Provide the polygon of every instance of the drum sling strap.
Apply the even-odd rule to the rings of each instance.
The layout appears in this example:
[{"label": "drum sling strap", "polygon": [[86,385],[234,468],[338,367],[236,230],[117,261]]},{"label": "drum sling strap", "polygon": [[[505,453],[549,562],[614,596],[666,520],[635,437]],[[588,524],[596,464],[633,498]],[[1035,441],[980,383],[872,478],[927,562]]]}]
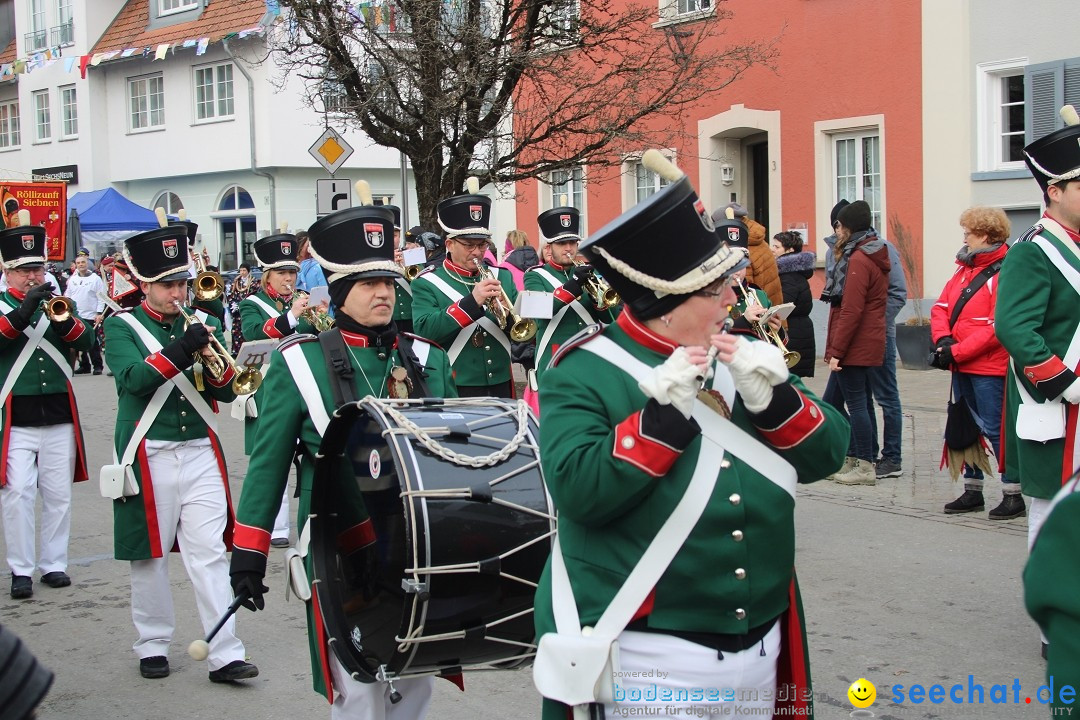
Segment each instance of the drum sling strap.
[{"label": "drum sling strap", "polygon": [[[355,373],[349,360],[348,351],[340,332],[333,330],[319,334],[319,340],[328,372],[333,400],[336,408],[346,404],[352,404],[358,401],[354,381]],[[431,396],[425,380],[426,373],[413,348],[412,340],[404,334],[399,334],[397,341],[398,354],[412,384],[411,397],[422,398]]]}]

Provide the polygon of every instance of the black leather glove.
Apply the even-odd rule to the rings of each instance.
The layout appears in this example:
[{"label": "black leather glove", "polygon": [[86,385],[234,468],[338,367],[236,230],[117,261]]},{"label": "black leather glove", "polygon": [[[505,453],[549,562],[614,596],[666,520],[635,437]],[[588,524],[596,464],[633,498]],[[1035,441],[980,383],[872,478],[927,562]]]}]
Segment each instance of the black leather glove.
[{"label": "black leather glove", "polygon": [[593,274],[592,265],[585,265],[577,266],[573,269],[571,278],[562,285],[562,289],[574,296],[575,298],[581,295],[584,283]]},{"label": "black leather glove", "polygon": [[939,361],[944,368],[948,368],[955,362],[951,346],[956,343],[951,343],[939,348],[938,353]]},{"label": "black leather glove", "polygon": [[40,285],[36,285],[27,292],[21,305],[12,312],[16,321],[12,323],[17,329],[22,330],[30,324],[34,315],[40,308],[42,303],[52,297],[54,286],[47,282]]},{"label": "black leather glove", "polygon": [[178,340],[181,349],[188,355],[192,355],[210,343],[210,334],[206,325],[201,323],[192,323],[187,329],[182,337]]},{"label": "black leather glove", "polygon": [[951,336],[944,336],[938,340],[935,344],[935,348],[938,350],[955,344],[958,342]]},{"label": "black leather glove", "polygon": [[270,590],[263,583],[264,574],[256,571],[234,571],[230,574],[231,582],[235,598],[245,597],[249,598],[242,602],[242,606],[252,611],[263,610],[265,606],[264,593]]},{"label": "black leather glove", "polygon": [[518,363],[527,369],[535,369],[535,360],[536,344],[531,340],[524,343],[511,342],[511,358],[512,362]]}]

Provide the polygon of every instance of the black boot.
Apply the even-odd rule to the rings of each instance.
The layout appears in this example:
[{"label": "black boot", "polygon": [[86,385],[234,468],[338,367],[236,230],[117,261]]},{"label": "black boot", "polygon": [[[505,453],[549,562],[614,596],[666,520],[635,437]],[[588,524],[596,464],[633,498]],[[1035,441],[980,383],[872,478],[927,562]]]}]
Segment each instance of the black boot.
[{"label": "black boot", "polygon": [[944,506],[944,512],[947,514],[955,514],[981,511],[985,508],[983,493],[979,490],[966,489],[960,497]]},{"label": "black boot", "polygon": [[1026,514],[1026,507],[1021,495],[1017,493],[1012,493],[1004,495],[1001,503],[989,512],[988,517],[993,520],[1007,520],[1025,516]]}]

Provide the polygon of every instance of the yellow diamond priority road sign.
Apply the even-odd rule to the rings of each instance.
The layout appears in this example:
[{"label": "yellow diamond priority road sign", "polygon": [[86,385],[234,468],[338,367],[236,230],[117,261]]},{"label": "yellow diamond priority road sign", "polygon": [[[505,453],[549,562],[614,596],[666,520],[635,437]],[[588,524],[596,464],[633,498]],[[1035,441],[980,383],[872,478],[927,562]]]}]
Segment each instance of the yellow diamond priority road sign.
[{"label": "yellow diamond priority road sign", "polygon": [[333,128],[327,128],[315,143],[309,149],[309,153],[331,174],[337,171],[353,153],[353,149]]}]

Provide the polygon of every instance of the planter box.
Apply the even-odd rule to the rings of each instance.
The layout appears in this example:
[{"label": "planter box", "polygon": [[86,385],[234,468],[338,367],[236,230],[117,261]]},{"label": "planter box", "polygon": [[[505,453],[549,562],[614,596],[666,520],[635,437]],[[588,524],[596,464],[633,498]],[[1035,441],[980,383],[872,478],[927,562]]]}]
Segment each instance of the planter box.
[{"label": "planter box", "polygon": [[928,370],[932,367],[928,364],[929,356],[933,349],[932,345],[930,324],[918,325],[896,324],[896,336],[897,352],[903,368],[911,370]]}]

